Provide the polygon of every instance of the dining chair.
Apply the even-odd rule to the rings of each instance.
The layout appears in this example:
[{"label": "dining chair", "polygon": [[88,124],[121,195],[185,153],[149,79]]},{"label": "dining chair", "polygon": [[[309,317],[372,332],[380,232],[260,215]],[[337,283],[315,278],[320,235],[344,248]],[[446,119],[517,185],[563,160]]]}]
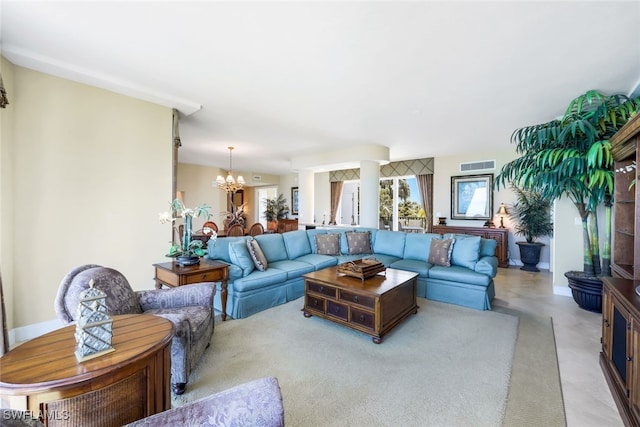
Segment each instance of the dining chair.
[{"label": "dining chair", "polygon": [[260,234],[264,234],[264,228],[262,224],[260,223],[256,223],[252,225],[249,230],[249,235],[251,236],[255,236]]},{"label": "dining chair", "polygon": [[227,231],[227,236],[244,236],[244,228],[239,224],[233,224]]},{"label": "dining chair", "polygon": [[204,231],[205,228],[208,228],[212,230],[217,233],[219,231],[218,227],[216,223],[212,221],[206,221],[203,225],[202,230],[203,228],[203,235],[204,234],[212,234],[212,233]]}]

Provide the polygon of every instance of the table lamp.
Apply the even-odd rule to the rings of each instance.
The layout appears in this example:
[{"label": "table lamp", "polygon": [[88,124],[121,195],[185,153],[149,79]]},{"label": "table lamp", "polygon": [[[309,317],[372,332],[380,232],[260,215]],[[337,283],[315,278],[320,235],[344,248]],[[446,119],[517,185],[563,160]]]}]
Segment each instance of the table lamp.
[{"label": "table lamp", "polygon": [[497,213],[498,214],[500,215],[500,224],[499,228],[505,228],[504,225],[503,221],[504,215],[508,215],[508,212],[505,204],[503,203],[501,203],[499,209]]}]

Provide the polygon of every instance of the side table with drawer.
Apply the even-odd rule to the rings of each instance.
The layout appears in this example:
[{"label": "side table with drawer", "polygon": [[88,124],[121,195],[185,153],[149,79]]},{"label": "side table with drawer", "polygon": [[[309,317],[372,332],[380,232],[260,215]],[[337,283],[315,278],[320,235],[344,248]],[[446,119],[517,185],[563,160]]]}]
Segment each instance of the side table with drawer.
[{"label": "side table with drawer", "polygon": [[226,313],[228,277],[228,265],[224,263],[203,258],[198,265],[182,266],[174,262],[170,262],[154,264],[156,288],[159,289],[164,285],[171,287],[177,287],[196,283],[211,282],[221,282],[221,295],[222,321],[226,320]]}]

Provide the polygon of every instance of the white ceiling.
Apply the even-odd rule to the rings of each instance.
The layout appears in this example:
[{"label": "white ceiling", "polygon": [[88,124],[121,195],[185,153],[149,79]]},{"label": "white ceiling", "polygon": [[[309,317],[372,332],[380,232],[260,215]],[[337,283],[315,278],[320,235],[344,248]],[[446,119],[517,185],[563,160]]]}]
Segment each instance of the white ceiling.
[{"label": "white ceiling", "polygon": [[508,148],[511,133],[517,127],[547,121],[561,114],[571,99],[590,89],[630,95],[640,80],[640,1],[495,2],[475,1],[433,2],[364,1],[344,2],[221,2],[205,1],[17,2],[2,0],[0,4],[2,54],[13,63],[178,108],[181,112],[182,162],[227,167],[229,145],[234,145],[234,170],[278,174],[291,172],[291,160],[327,151],[338,151],[347,146],[374,144],[389,147],[390,161]]}]

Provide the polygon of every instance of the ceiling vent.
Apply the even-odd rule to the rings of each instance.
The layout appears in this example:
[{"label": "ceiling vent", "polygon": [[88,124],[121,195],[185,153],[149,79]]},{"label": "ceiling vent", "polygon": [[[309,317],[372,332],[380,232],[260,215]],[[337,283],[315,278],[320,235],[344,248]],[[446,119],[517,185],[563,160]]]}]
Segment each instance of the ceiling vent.
[{"label": "ceiling vent", "polygon": [[472,172],[492,170],[496,168],[496,160],[488,160],[486,161],[468,162],[464,163],[460,163],[460,172]]},{"label": "ceiling vent", "polygon": [[262,180],[262,176],[260,175],[253,175],[252,178],[253,181],[260,181]]}]

